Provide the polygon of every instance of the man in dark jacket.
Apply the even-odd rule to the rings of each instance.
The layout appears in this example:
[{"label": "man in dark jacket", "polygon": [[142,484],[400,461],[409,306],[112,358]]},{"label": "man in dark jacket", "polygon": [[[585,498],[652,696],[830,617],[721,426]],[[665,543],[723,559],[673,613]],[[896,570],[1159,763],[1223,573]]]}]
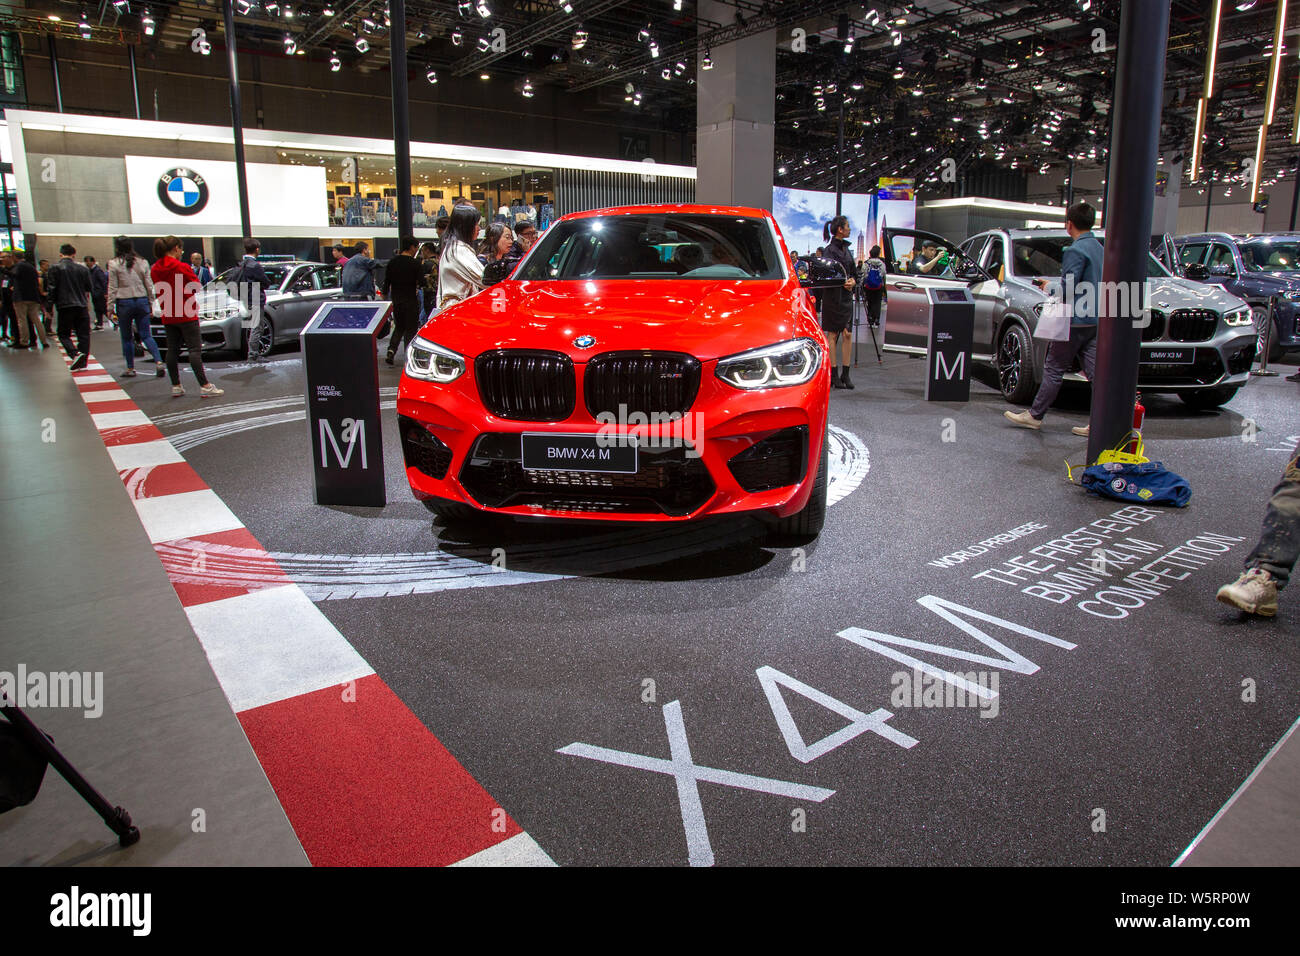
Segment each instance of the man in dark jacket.
[{"label": "man in dark jacket", "polygon": [[[1097,341],[1099,284],[1102,277],[1103,250],[1101,244],[1091,231],[1097,215],[1091,205],[1080,202],[1068,208],[1066,228],[1072,242],[1063,251],[1061,275],[1062,294],[1072,308],[1070,335],[1067,341],[1051,341],[1046,355],[1043,380],[1030,409],[1026,411],[1005,411],[1004,416],[1015,425],[1035,430],[1039,429],[1046,412],[1058,395],[1064,378],[1078,356],[1089,382],[1093,382]],[[1088,437],[1088,426],[1076,426],[1071,430],[1077,435]],[[1037,282],[1046,291],[1046,280]]]},{"label": "man in dark jacket", "polygon": [[32,252],[16,253],[12,270],[12,311],[18,323],[19,347],[36,347],[38,337],[45,349],[51,347],[41,317],[40,276]]},{"label": "man in dark jacket", "polygon": [[412,237],[402,237],[399,254],[393,257],[385,268],[382,289],[383,294],[392,300],[392,329],[386,359],[386,364],[393,365],[396,354],[404,341],[408,345],[417,333],[419,321],[419,303],[417,291],[420,285],[422,275],[421,262],[414,257],[419,243]]},{"label": "man in dark jacket", "polygon": [[354,248],[354,253],[343,266],[341,274],[341,290],[345,298],[375,299],[374,271],[381,265],[378,261],[369,257],[368,243],[360,242]]},{"label": "man in dark jacket", "polygon": [[109,281],[107,272],[96,263],[95,256],[85,256],[84,263],[91,275],[92,289],[92,302],[95,313],[95,329],[102,329],[106,312],[106,301]]},{"label": "man in dark jacket", "polygon": [[[56,311],[58,337],[66,353],[72,358],[71,371],[85,369],[88,363],[90,344],[89,298],[92,292],[92,282],[89,270],[75,259],[76,251],[72,245],[64,243],[60,248],[60,260],[49,268],[46,280],[48,298]],[[74,332],[76,339],[75,348],[73,340]]]},{"label": "man in dark jacket", "polygon": [[262,362],[272,346],[267,324],[262,320],[266,302],[266,291],[269,281],[258,257],[261,242],[248,236],[244,241],[245,255],[231,277],[231,281],[237,283],[238,297],[249,311],[249,328],[247,344],[248,359],[256,364]]}]

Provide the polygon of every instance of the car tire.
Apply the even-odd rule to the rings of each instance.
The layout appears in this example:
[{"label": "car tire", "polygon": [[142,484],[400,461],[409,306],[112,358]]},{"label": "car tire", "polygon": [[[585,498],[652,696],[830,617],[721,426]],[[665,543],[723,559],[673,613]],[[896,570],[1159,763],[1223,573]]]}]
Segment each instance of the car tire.
[{"label": "car tire", "polygon": [[1034,364],[1034,347],[1032,339],[1023,326],[1015,321],[1007,325],[999,341],[995,364],[1002,393],[1008,402],[1017,405],[1027,405],[1032,401],[1037,389]]},{"label": "car tire", "polygon": [[1242,386],[1236,385],[1178,392],[1180,399],[1191,408],[1199,410],[1209,410],[1217,408],[1229,402],[1236,394]]},{"label": "car tire", "polygon": [[426,509],[445,524],[453,522],[461,522],[473,519],[479,512],[471,506],[463,503],[437,498],[431,498],[422,500]]},{"label": "car tire", "polygon": [[[1267,304],[1256,304],[1251,307],[1252,317],[1257,334],[1257,340],[1256,351],[1257,361],[1263,350],[1264,328],[1268,318],[1269,310]],[[1280,334],[1278,323],[1274,319],[1271,336],[1268,362],[1273,363],[1279,361],[1283,355],[1283,350],[1278,341]]]},{"label": "car tire", "polygon": [[820,464],[808,501],[803,509],[793,515],[774,521],[770,529],[769,542],[778,546],[795,546],[809,543],[817,537],[823,529],[827,505],[828,439],[824,431],[821,447]]},{"label": "car tire", "polygon": [[[268,356],[274,347],[274,328],[268,316],[264,314],[260,317],[257,330],[260,347],[260,357],[264,358]],[[245,355],[248,355],[248,346],[249,334],[245,332],[244,349]]]}]

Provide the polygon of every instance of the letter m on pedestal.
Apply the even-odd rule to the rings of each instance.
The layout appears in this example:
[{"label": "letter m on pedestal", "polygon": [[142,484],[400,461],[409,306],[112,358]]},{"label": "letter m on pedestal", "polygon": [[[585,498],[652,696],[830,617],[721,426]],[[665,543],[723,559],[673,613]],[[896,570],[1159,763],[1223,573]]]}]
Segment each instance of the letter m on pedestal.
[{"label": "letter m on pedestal", "polygon": [[941,351],[935,351],[935,378],[942,377],[952,381],[955,376],[964,377],[964,365],[965,353],[959,353],[950,369]]},{"label": "letter m on pedestal", "polygon": [[321,467],[328,467],[328,450],[332,446],[335,457],[341,468],[348,468],[353,451],[359,443],[361,449],[360,458],[362,470],[368,468],[366,444],[364,437],[364,421],[348,419],[342,420],[341,436],[343,441],[347,443],[346,454],[342,450],[328,419],[323,418],[319,420],[320,435]]}]

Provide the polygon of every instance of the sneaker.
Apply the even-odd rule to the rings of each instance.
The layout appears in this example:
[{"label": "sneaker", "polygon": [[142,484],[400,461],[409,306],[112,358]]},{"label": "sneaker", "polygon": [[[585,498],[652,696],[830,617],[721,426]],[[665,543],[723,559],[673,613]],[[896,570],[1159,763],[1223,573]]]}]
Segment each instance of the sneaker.
[{"label": "sneaker", "polygon": [[165,363],[161,362],[156,363],[156,368],[155,377],[160,378],[164,376],[166,370]]},{"label": "sneaker", "polygon": [[386,364],[390,366],[394,365],[394,353],[389,352],[386,356],[385,360]]},{"label": "sneaker", "polygon": [[223,395],[224,391],[212,383],[208,383],[200,388],[200,397],[217,397]]},{"label": "sneaker", "polygon": [[1285,381],[1291,382],[1295,382],[1300,383],[1300,371],[1297,372],[1291,375],[1285,377]]},{"label": "sneaker", "polygon": [[1276,616],[1278,606],[1278,590],[1275,582],[1270,573],[1262,569],[1252,568],[1246,571],[1234,582],[1219,588],[1216,596],[1218,601],[1235,607],[1247,613],[1268,617]]},{"label": "sneaker", "polygon": [[89,355],[85,353],[77,353],[74,357],[70,367],[71,372],[84,369],[88,366]]},{"label": "sneaker", "polygon": [[172,387],[172,397],[179,397],[185,395],[185,388],[181,385],[176,385]]},{"label": "sneaker", "polygon": [[1071,429],[1073,434],[1082,437],[1089,437],[1090,424],[1083,426],[1076,426]]},{"label": "sneaker", "polygon": [[1016,425],[1022,427],[1037,430],[1041,429],[1042,421],[1033,417],[1031,413],[1027,410],[1016,412],[1009,411],[1004,411],[1004,417]]},{"label": "sneaker", "polygon": [[132,377],[136,377],[137,373],[134,368],[128,368],[125,372],[121,373],[120,377],[127,378]]}]

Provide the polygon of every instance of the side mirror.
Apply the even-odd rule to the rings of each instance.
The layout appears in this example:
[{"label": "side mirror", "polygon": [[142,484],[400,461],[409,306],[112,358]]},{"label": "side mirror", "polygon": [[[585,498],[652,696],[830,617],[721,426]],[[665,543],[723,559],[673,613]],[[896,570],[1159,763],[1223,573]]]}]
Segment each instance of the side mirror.
[{"label": "side mirror", "polygon": [[1205,265],[1201,263],[1191,263],[1183,267],[1182,272],[1184,277],[1190,280],[1201,281],[1208,279],[1209,275],[1209,271]]}]

